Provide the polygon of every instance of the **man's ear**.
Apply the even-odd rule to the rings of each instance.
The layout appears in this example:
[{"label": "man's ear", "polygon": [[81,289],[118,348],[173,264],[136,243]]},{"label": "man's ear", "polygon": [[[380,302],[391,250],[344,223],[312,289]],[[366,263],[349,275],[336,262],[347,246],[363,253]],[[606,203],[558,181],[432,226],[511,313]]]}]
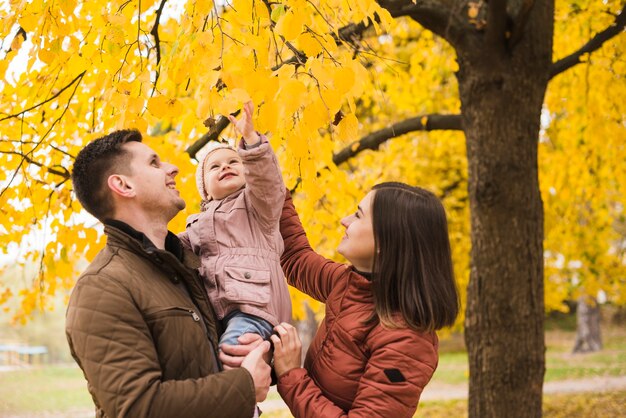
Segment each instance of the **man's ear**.
[{"label": "man's ear", "polygon": [[133,187],[129,182],[126,176],[117,174],[109,175],[107,182],[108,186],[115,195],[122,197],[131,197],[135,195],[135,191]]}]

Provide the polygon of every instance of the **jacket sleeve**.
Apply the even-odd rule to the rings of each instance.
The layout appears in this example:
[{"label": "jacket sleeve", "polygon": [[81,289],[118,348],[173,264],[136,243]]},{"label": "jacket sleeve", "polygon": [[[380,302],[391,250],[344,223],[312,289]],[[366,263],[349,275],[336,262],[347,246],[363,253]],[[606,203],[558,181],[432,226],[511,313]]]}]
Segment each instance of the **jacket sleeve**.
[{"label": "jacket sleeve", "polygon": [[252,205],[251,209],[262,226],[268,230],[274,230],[280,217],[282,204],[284,200],[286,190],[279,165],[276,157],[266,137],[262,135],[260,144],[249,149],[245,149],[242,141],[238,151],[243,161],[246,181],[246,187],[244,191],[248,200]]},{"label": "jacket sleeve", "polygon": [[189,234],[187,230],[186,230],[177,234],[177,236],[180,240],[182,245],[186,248],[190,250],[192,250],[191,243],[189,238]]},{"label": "jacket sleeve", "polygon": [[293,369],[278,378],[278,390],[296,418],[334,418],[345,417],[410,418],[415,414],[421,393],[435,371],[437,364],[437,349],[435,345],[408,330],[400,330],[396,332],[390,332],[389,338],[380,339],[371,349],[371,355],[360,380],[355,398],[350,410],[344,411],[327,398],[303,368]]},{"label": "jacket sleeve", "polygon": [[343,264],[334,262],[316,253],[311,247],[293,203],[290,193],[286,193],[280,221],[280,230],[284,243],[285,249],[281,257],[281,265],[289,284],[319,301],[324,302],[341,276],[347,272],[347,266]]},{"label": "jacket sleeve", "polygon": [[160,362],[146,322],[127,289],[113,279],[92,275],[81,278],[73,291],[68,308],[66,322],[66,333],[72,355],[83,371],[89,385],[89,390],[97,406],[103,409],[108,417],[209,417],[213,416],[249,418],[253,414],[255,401],[253,381],[248,371],[242,368],[218,373],[195,379],[177,380],[163,380]]}]

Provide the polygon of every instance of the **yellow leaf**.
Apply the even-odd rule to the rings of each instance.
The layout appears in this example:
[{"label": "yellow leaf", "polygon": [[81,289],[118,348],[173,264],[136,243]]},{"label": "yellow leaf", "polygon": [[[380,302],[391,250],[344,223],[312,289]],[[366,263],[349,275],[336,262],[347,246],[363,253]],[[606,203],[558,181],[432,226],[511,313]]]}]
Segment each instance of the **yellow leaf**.
[{"label": "yellow leaf", "polygon": [[335,88],[338,93],[343,94],[351,90],[354,84],[355,80],[355,76],[354,72],[351,68],[341,67],[335,71],[334,78],[334,84]]},{"label": "yellow leaf", "polygon": [[76,0],[60,0],[59,5],[62,11],[65,16],[72,16],[74,13],[76,6]]},{"label": "yellow leaf", "polygon": [[303,17],[299,14],[294,13],[292,10],[290,10],[280,18],[276,25],[275,29],[276,33],[283,36],[287,41],[291,41],[295,39],[302,33],[304,21]]},{"label": "yellow leaf", "polygon": [[56,54],[46,49],[40,49],[38,53],[38,58],[42,61],[47,64],[51,64],[57,58]]},{"label": "yellow leaf", "polygon": [[86,59],[78,54],[72,54],[71,56],[70,54],[70,59],[66,62],[67,68],[70,68],[77,73],[79,73],[86,69],[88,67],[89,63]]},{"label": "yellow leaf", "polygon": [[298,110],[302,104],[308,93],[306,88],[303,83],[295,79],[290,79],[282,84],[278,93],[278,99],[281,103],[283,108],[283,112],[285,116],[289,116]]},{"label": "yellow leaf", "polygon": [[229,91],[229,99],[236,102],[241,105],[251,100],[251,98],[247,91],[243,89],[236,88]]},{"label": "yellow leaf", "polygon": [[321,91],[321,95],[324,102],[328,108],[330,113],[334,115],[341,107],[342,95],[333,89],[325,89]]},{"label": "yellow leaf", "polygon": [[259,115],[257,119],[257,129],[261,132],[275,132],[278,122],[279,112],[278,103],[275,101],[268,101],[260,106],[259,111]]},{"label": "yellow leaf", "polygon": [[358,120],[354,114],[351,113],[346,115],[338,125],[338,136],[341,141],[346,142],[351,141],[355,141],[358,137]]},{"label": "yellow leaf", "polygon": [[24,40],[24,37],[20,34],[14,37],[10,47],[12,51],[16,51],[17,52],[21,47]]},{"label": "yellow leaf", "polygon": [[314,36],[307,32],[305,32],[298,37],[296,45],[309,57],[315,57],[323,51],[323,48],[320,42]]},{"label": "yellow leaf", "polygon": [[299,126],[293,130],[293,134],[287,138],[287,146],[295,158],[300,159],[305,158],[308,153],[308,145],[306,140],[307,136],[302,131]]},{"label": "yellow leaf", "polygon": [[311,126],[326,126],[330,123],[332,119],[330,114],[328,110],[320,98],[318,98],[306,106],[303,111],[303,121],[307,124]]},{"label": "yellow leaf", "polygon": [[478,4],[474,2],[470,2],[468,5],[468,16],[470,19],[474,19],[478,16],[479,8],[478,9]]},{"label": "yellow leaf", "polygon": [[157,96],[149,99],[148,102],[148,111],[154,116],[158,118],[175,117],[181,114],[183,110],[183,106],[177,99],[173,98],[169,98],[165,96]]},{"label": "yellow leaf", "polygon": [[32,32],[36,30],[39,23],[40,17],[38,14],[30,13],[24,13],[18,20],[20,26],[28,33]]}]

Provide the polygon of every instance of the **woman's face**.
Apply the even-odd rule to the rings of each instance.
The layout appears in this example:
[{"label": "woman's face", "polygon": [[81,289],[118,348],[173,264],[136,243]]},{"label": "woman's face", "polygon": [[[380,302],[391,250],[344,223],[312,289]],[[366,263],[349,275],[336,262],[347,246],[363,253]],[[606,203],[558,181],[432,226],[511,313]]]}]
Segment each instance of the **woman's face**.
[{"label": "woman's face", "polygon": [[337,249],[357,270],[364,272],[371,272],[373,264],[375,248],[371,209],[372,200],[375,192],[371,190],[360,202],[355,213],[348,216],[342,219],[341,223],[346,229],[345,234]]}]

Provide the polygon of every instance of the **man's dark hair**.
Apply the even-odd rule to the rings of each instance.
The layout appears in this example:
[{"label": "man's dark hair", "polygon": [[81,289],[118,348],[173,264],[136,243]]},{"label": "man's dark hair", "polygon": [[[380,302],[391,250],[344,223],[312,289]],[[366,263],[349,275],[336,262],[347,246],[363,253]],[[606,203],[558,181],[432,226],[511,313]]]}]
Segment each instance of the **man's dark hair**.
[{"label": "man's dark hair", "polygon": [[72,179],[74,191],[79,201],[86,210],[101,221],[113,215],[114,208],[107,182],[109,176],[116,173],[123,174],[131,174],[130,160],[132,155],[122,147],[129,142],[142,142],[142,134],[136,130],[119,130],[90,142],[77,155],[72,171]]}]

